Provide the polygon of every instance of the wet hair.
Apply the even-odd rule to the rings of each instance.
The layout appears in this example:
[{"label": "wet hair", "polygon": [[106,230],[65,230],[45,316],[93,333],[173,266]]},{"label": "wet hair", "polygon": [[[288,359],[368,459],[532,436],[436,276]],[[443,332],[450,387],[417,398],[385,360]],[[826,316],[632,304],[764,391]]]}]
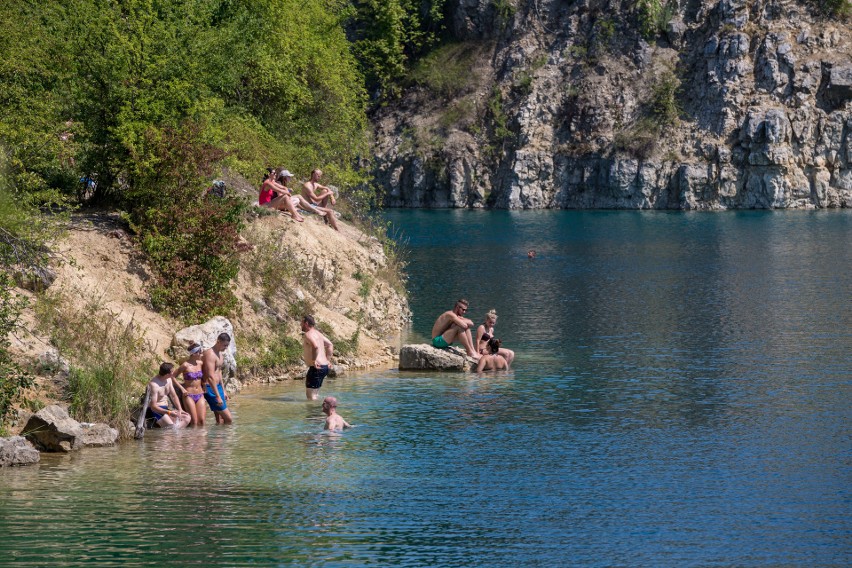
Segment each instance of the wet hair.
[{"label": "wet hair", "polygon": [[486,318],[489,319],[494,320],[496,323],[497,318],[497,314],[496,309],[492,308],[488,313],[487,311]]},{"label": "wet hair", "polygon": [[315,322],[314,318],[310,315],[305,315],[302,320],[303,322],[308,324],[310,328],[311,327],[315,327]]},{"label": "wet hair", "polygon": [[230,343],[231,339],[230,335],[228,333],[222,332],[224,333],[220,333],[217,339],[219,341],[227,342]]},{"label": "wet hair", "polygon": [[501,340],[496,338],[491,338],[488,343],[488,348],[492,354],[497,354],[502,344]]},{"label": "wet hair", "polygon": [[159,368],[159,376],[163,376],[167,375],[171,373],[174,367],[173,363],[167,362],[162,362]]}]

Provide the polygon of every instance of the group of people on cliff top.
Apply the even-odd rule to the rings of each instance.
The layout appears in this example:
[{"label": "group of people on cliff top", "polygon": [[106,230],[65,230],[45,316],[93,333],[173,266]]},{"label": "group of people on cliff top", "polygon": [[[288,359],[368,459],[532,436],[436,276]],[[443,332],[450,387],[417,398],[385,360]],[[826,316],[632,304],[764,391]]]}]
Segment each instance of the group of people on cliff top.
[{"label": "group of people on cliff top", "polygon": [[[149,381],[147,395],[153,419],[158,426],[182,428],[190,426],[204,426],[208,407],[214,412],[216,424],[231,424],[233,419],[227,404],[229,398],[224,389],[222,371],[224,364],[224,354],[231,342],[229,334],[221,333],[212,347],[205,350],[201,344],[194,342],[189,345],[187,358],[178,366],[168,362],[162,362],[157,375]],[[332,342],[317,329],[313,316],[305,315],[300,323],[303,334],[303,359],[308,367],[305,379],[307,400],[317,400],[319,391],[328,373],[334,347]],[[335,430],[351,426],[336,413],[337,401],[334,397],[325,397],[322,408],[327,417],[324,429]],[[183,385],[176,379],[183,376]]]},{"label": "group of people on cliff top", "polygon": [[269,168],[263,178],[260,188],[258,203],[261,207],[267,207],[288,213],[296,222],[303,222],[304,218],[299,211],[305,211],[317,214],[323,218],[325,222],[335,230],[339,230],[337,222],[336,213],[333,208],[336,203],[336,198],[333,190],[319,183],[323,173],[320,169],[315,169],[311,172],[309,180],[303,183],[301,193],[294,193],[289,186],[294,176],[290,171],[284,168]]},{"label": "group of people on cliff top", "polygon": [[497,321],[497,311],[493,309],[486,313],[483,323],[476,327],[476,336],[474,340],[471,329],[475,326],[474,322],[465,316],[470,303],[465,299],[458,299],[452,309],[441,314],[436,320],[432,328],[431,341],[433,347],[441,349],[449,349],[456,340],[464,347],[466,354],[477,361],[477,372],[502,369],[508,369],[515,357],[514,351],[502,347],[502,341],[494,336],[494,327]]}]

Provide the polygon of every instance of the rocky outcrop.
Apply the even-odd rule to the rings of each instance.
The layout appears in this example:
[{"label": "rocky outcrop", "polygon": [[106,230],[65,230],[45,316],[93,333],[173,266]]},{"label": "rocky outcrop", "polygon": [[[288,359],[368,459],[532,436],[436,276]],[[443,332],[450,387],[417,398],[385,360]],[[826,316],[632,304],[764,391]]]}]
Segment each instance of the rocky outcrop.
[{"label": "rocky outcrop", "polygon": [[426,370],[449,371],[468,371],[477,363],[471,358],[453,351],[439,349],[427,344],[408,344],[401,347],[399,354],[399,370]]},{"label": "rocky outcrop", "polygon": [[0,438],[0,467],[28,465],[38,463],[40,459],[40,453],[30,442],[23,437],[19,436],[15,436],[10,438]]},{"label": "rocky outcrop", "polygon": [[70,417],[63,407],[56,405],[50,405],[31,416],[23,430],[23,435],[38,448],[43,451],[56,452],[68,452],[82,448],[83,431],[81,425]]},{"label": "rocky outcrop", "polygon": [[236,359],[237,348],[233,325],[226,317],[216,316],[204,323],[184,328],[176,332],[172,339],[170,351],[175,359],[185,358],[187,353],[187,347],[194,342],[201,344],[205,349],[214,346],[220,333],[226,333],[231,337],[231,341],[224,354],[223,378],[230,379],[225,381],[226,387],[232,392],[239,389],[239,383],[236,379],[236,372],[237,368]]},{"label": "rocky outcrop", "polygon": [[552,0],[507,0],[498,4],[483,0],[450,0],[448,21],[456,39],[482,48],[472,65],[468,85],[446,98],[421,85],[409,89],[400,102],[377,110],[374,173],[389,207],[602,208],[715,210],[738,208],[852,208],[852,38],[848,23],[816,14],[813,2],[712,0],[681,4],[668,20],[642,30],[639,3],[612,1],[601,4]]},{"label": "rocky outcrop", "polygon": [[119,431],[103,423],[81,423],[82,435],[81,440],[83,447],[105,447],[114,446],[118,440],[119,436]]},{"label": "rocky outcrop", "polygon": [[69,416],[65,408],[58,405],[50,405],[31,416],[23,430],[23,435],[39,449],[43,451],[54,452],[68,452],[80,449],[84,447],[101,447],[115,445],[119,436],[119,432],[105,424],[99,423],[87,423],[81,424]]}]

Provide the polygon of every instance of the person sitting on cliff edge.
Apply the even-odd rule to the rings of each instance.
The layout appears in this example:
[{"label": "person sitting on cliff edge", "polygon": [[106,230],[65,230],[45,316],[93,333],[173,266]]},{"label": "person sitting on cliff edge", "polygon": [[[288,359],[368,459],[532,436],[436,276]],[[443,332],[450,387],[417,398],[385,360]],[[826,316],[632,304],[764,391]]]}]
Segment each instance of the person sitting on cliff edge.
[{"label": "person sitting on cliff edge", "polygon": [[314,169],[311,173],[309,181],[303,183],[302,197],[319,209],[326,212],[325,221],[328,224],[334,229],[339,231],[337,224],[335,213],[331,208],[337,203],[333,191],[329,188],[318,183],[323,173],[320,169]]},{"label": "person sitting on cliff edge", "polygon": [[462,316],[467,312],[469,303],[466,299],[458,299],[453,309],[442,313],[436,320],[432,330],[432,346],[441,349],[447,349],[457,340],[463,345],[468,356],[479,361],[480,355],[474,348],[471,329],[474,325],[473,321]]}]

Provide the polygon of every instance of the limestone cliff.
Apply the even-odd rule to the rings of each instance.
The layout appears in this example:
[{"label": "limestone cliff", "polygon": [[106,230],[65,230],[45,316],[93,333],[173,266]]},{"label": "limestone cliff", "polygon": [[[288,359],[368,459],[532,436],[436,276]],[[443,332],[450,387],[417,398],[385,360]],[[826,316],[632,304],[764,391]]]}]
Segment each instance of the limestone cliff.
[{"label": "limestone cliff", "polygon": [[[708,210],[735,208],[823,208],[852,206],[852,28],[847,20],[820,16],[809,3],[780,0],[702,0],[665,5],[651,1],[538,0],[451,0],[449,23],[457,44],[452,60],[464,59],[465,81],[444,92],[423,80],[410,87],[399,102],[377,110],[374,173],[390,207],[616,208]],[[649,22],[647,6],[658,8]]]}]

